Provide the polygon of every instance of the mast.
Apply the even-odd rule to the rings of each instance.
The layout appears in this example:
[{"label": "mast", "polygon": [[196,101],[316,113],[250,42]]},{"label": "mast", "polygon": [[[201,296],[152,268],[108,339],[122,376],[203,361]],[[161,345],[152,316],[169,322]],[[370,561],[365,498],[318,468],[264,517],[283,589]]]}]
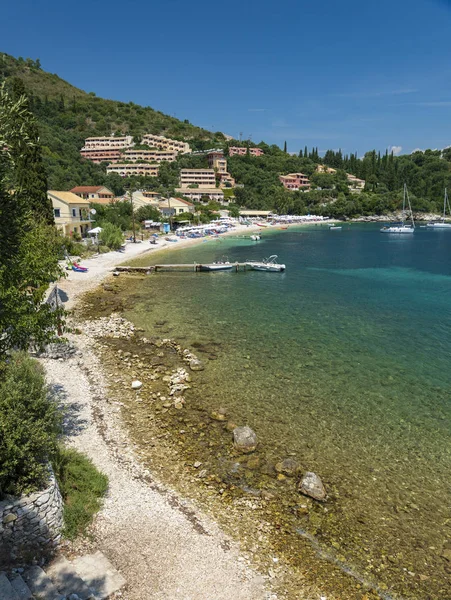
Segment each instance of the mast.
[{"label": "mast", "polygon": [[445,221],[446,217],[446,206],[448,198],[447,195],[447,188],[445,188],[444,199],[444,206],[443,217],[443,221]]},{"label": "mast", "polygon": [[411,220],[413,228],[415,228],[414,218],[409,196],[407,191],[407,187],[405,183],[405,192],[407,196],[408,204],[409,207]]}]

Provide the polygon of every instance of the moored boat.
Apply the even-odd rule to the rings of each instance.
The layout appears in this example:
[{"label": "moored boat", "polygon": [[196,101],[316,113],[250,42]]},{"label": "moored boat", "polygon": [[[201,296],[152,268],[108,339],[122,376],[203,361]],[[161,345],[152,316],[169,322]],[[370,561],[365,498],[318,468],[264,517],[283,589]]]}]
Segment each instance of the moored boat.
[{"label": "moored boat", "polygon": [[206,271],[210,272],[215,271],[224,271],[233,269],[234,264],[228,263],[213,263],[211,264],[199,265],[199,270],[202,271],[206,272]]},{"label": "moored boat", "polygon": [[446,208],[448,207],[449,212],[451,216],[451,211],[448,198],[447,189],[445,187],[444,201],[443,216],[440,221],[426,223],[428,228],[439,229],[451,229],[451,223],[445,221],[446,217]]},{"label": "moored boat", "polygon": [[253,270],[272,272],[283,272],[286,268],[285,264],[281,264],[277,262],[278,255],[272,255],[268,258],[266,258],[261,261],[247,261],[245,265],[249,267]]},{"label": "moored boat", "polygon": [[[388,225],[381,228],[380,231],[384,233],[403,234],[409,234],[414,233],[415,227],[414,219],[406,184],[404,184],[403,204],[402,211],[402,221],[395,223],[391,223]],[[405,224],[406,208],[406,199],[408,204],[410,216],[411,224]]]}]

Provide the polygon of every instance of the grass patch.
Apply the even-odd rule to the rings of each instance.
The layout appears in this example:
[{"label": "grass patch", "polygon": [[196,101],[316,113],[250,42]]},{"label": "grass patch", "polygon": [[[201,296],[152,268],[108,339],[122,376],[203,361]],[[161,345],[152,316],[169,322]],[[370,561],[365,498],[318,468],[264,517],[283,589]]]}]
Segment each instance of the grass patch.
[{"label": "grass patch", "polygon": [[61,447],[58,451],[54,464],[55,472],[64,502],[64,528],[63,535],[69,539],[74,539],[79,535],[84,533],[95,515],[101,507],[102,499],[108,488],[108,478],[95,467],[91,460],[74,449]]}]

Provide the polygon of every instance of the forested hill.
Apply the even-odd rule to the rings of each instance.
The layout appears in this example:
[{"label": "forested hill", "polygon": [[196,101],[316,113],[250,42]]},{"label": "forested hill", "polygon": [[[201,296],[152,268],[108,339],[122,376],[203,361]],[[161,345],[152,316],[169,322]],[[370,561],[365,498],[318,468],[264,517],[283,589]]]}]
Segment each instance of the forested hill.
[{"label": "forested hill", "polygon": [[[317,150],[304,148],[293,156],[275,145],[269,146],[262,142],[258,146],[264,150],[263,157],[241,156],[228,157],[228,170],[239,185],[233,192],[239,205],[257,209],[270,209],[293,214],[317,213],[337,217],[382,214],[396,210],[401,206],[403,184],[407,183],[414,210],[425,212],[442,212],[444,187],[451,189],[451,150],[428,150],[398,157],[388,153],[367,152],[362,158],[330,150],[321,158]],[[213,133],[149,108],[135,104],[103,99],[74,87],[54,74],[47,73],[41,67],[39,60],[17,58],[0,53],[0,84],[4,81],[14,94],[27,93],[31,108],[38,121],[50,189],[68,190],[77,185],[106,185],[118,195],[123,193],[125,180],[116,174],[106,175],[105,165],[97,165],[81,158],[79,153],[86,137],[115,133],[133,135],[138,142],[143,133],[153,133],[187,141],[195,151],[214,147],[227,149],[229,144],[221,132]],[[206,156],[183,155],[175,163],[160,165],[160,175],[155,178],[135,177],[131,183],[135,186],[173,193],[178,184],[179,169],[183,167],[207,167]],[[280,182],[279,175],[300,171],[310,177],[314,188],[309,192],[285,190]],[[365,191],[360,194],[353,193],[347,182],[346,173],[350,173],[366,181]],[[322,163],[337,170],[335,174],[317,173],[317,166]],[[241,145],[256,146],[248,142]],[[233,145],[240,144],[234,139]]]},{"label": "forested hill", "polygon": [[39,60],[16,58],[0,52],[0,84],[6,80],[8,85],[17,85],[17,79],[21,80],[29,97],[31,109],[39,121],[41,138],[44,148],[44,156],[49,176],[49,186],[54,189],[67,189],[80,184],[103,184],[106,177],[104,168],[82,160],[79,153],[86,137],[99,135],[124,134],[140,137],[144,133],[153,133],[187,141],[195,148],[211,147],[216,142],[224,142],[224,137],[220,131],[216,134],[164,114],[149,107],[143,107],[131,102],[127,103],[99,98],[92,92],[88,93],[73,86],[56,75],[42,70]]}]

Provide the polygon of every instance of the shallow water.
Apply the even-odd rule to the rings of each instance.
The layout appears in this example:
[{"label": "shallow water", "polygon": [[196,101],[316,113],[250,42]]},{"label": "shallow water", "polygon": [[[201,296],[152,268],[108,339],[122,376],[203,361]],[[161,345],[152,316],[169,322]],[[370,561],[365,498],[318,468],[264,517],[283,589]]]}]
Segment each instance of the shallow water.
[{"label": "shallow water", "polygon": [[[288,266],[285,273],[240,272],[206,273],[161,273],[142,281],[134,291],[134,308],[125,315],[150,332],[182,340],[184,345],[203,348],[207,364],[199,392],[206,407],[225,406],[236,422],[247,423],[256,431],[266,451],[278,458],[294,453],[305,468],[320,474],[328,486],[330,510],[326,520],[307,527],[324,548],[334,548],[358,572],[369,575],[392,590],[413,598],[451,598],[450,563],[441,555],[451,548],[451,367],[451,232],[420,229],[412,236],[392,236],[380,233],[378,226],[353,224],[332,232],[322,226],[265,232],[260,242],[232,239],[211,240],[198,246],[170,253],[170,263],[219,260],[223,255],[239,261],[276,254]],[[163,253],[151,259],[165,262]],[[147,256],[140,264],[150,264]]]}]

